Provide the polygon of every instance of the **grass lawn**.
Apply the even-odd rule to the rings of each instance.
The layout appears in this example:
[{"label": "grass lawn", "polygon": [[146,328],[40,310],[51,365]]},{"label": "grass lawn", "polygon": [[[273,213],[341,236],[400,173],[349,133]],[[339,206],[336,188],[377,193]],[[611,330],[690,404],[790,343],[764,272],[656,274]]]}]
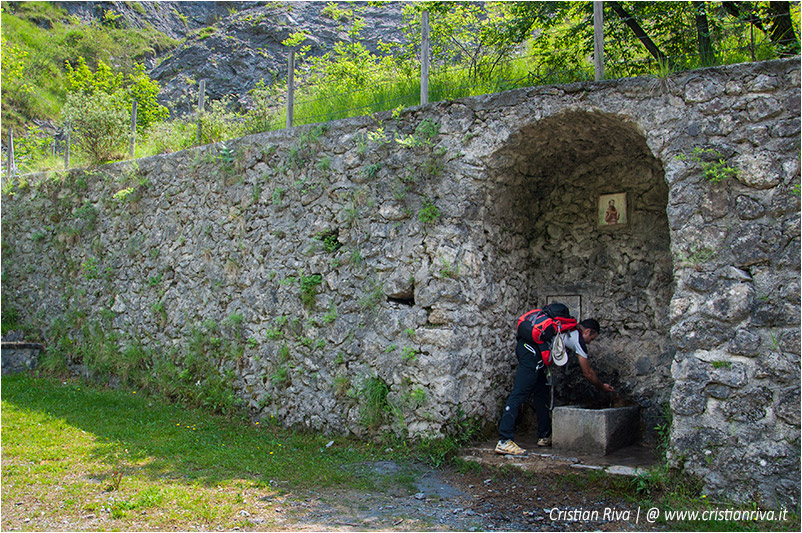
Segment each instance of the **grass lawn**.
[{"label": "grass lawn", "polygon": [[31,530],[84,529],[163,530],[202,527],[280,529],[280,524],[273,519],[249,523],[254,516],[281,517],[282,502],[293,498],[293,492],[313,488],[342,488],[372,491],[411,483],[411,477],[403,472],[381,477],[359,465],[382,458],[383,453],[375,450],[373,444],[344,439],[298,433],[276,427],[262,427],[247,420],[233,420],[169,404],[133,391],[104,389],[77,382],[18,376],[2,377],[2,530],[9,530],[8,520],[24,512]]}]

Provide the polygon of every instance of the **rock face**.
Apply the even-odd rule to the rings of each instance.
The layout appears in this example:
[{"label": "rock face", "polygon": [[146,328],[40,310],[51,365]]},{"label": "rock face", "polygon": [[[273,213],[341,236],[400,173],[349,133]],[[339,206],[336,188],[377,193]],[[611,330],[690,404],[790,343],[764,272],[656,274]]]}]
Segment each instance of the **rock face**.
[{"label": "rock face", "polygon": [[281,43],[295,32],[307,31],[308,56],[319,56],[331,50],[338,41],[350,42],[349,31],[357,18],[365,23],[359,33],[359,42],[372,52],[381,54],[378,42],[403,42],[402,3],[391,2],[381,5],[341,2],[189,2],[160,1],[156,2],[58,2],[59,7],[86,22],[102,20],[105,12],[110,11],[120,16],[120,24],[134,28],[149,26],[173,38],[185,40],[176,48],[169,51],[157,51],[156,56],[142,59],[151,77],[160,84],[159,101],[177,114],[188,112],[197,104],[199,80],[206,79],[206,98],[216,100],[230,94],[244,109],[250,106],[249,92],[262,80],[268,83],[286,77],[289,49]]},{"label": "rock face", "polygon": [[379,42],[400,41],[402,20],[400,3],[390,3],[377,7],[366,4],[339,4],[341,16],[337,18],[323,14],[329,2],[270,2],[251,6],[236,6],[239,10],[221,19],[200,34],[189,36],[182,46],[155,64],[149,75],[161,85],[160,100],[178,113],[189,111],[197,102],[197,82],[203,79],[207,80],[206,91],[210,100],[233,94],[242,107],[247,108],[251,104],[247,93],[263,80],[267,83],[286,78],[289,50],[282,42],[296,32],[305,31],[309,35],[303,46],[309,46],[308,56],[319,56],[330,50],[339,41],[349,42],[348,30],[357,16],[366,22],[358,40],[375,53]]},{"label": "rock face", "polygon": [[[700,70],[663,80],[635,79],[532,88],[411,108],[394,118],[390,113],[256,135],[227,143],[71,174],[63,185],[48,181],[3,198],[3,299],[46,335],[87,335],[93,323],[117,334],[120,346],[139,341],[166,358],[177,358],[202,332],[214,330],[216,344],[241,340],[233,358],[207,352],[255,415],[326,432],[368,434],[385,431],[434,436],[457,429],[467,416],[495,425],[514,376],[513,327],[519,314],[553,300],[569,301],[575,314],[600,320],[603,334],[591,347],[591,362],[601,378],[640,402],[646,439],[668,405],[672,413],[670,460],[703,479],[708,495],[798,506],[800,430],[799,64],[797,59]],[[563,401],[594,398],[575,367],[569,364],[557,377]],[[720,160],[737,172],[711,182]],[[611,198],[619,215],[615,225],[605,221]],[[375,390],[385,409],[369,411]]]}]

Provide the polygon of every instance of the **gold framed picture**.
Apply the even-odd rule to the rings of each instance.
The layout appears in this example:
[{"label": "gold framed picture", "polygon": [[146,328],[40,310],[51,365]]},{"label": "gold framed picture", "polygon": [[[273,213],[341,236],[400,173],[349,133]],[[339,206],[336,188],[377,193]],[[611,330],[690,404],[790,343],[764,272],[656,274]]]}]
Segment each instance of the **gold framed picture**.
[{"label": "gold framed picture", "polygon": [[600,195],[598,203],[598,214],[597,219],[599,228],[614,228],[628,225],[627,196],[626,192],[618,193]]}]

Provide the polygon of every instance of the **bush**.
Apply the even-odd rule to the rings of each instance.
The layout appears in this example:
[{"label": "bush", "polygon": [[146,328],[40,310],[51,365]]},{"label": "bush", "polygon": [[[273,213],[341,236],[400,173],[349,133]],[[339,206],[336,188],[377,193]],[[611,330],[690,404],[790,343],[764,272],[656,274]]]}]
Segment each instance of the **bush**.
[{"label": "bush", "polygon": [[201,144],[207,144],[221,142],[238,137],[242,135],[243,127],[240,115],[236,112],[231,110],[234,98],[229,94],[219,100],[211,101],[208,106],[200,116],[201,130]]},{"label": "bush", "polygon": [[92,163],[99,164],[115,159],[119,152],[123,151],[128,137],[127,127],[129,119],[129,115],[121,100],[120,93],[110,94],[100,91],[90,95],[80,92],[69,94],[64,108],[62,112],[63,119],[68,123],[72,133],[71,142],[89,157]]},{"label": "bush", "polygon": [[137,152],[146,155],[170,153],[190,148],[194,146],[197,138],[197,124],[184,121],[184,120],[177,119],[172,121],[155,123],[146,131],[144,141],[137,144]]},{"label": "bush", "polygon": [[134,67],[134,73],[129,75],[130,86],[128,88],[128,95],[131,101],[135,100],[137,103],[137,129],[140,133],[146,131],[150,126],[164,121],[169,118],[169,110],[164,106],[158,104],[157,98],[160,91],[159,84],[148,76],[143,65],[137,63]]},{"label": "bush", "polygon": [[250,91],[253,105],[252,109],[247,112],[245,116],[244,134],[250,134],[259,133],[275,129],[280,126],[277,122],[277,102],[280,89],[277,85],[271,86],[266,86],[264,80],[260,80],[255,88]]}]

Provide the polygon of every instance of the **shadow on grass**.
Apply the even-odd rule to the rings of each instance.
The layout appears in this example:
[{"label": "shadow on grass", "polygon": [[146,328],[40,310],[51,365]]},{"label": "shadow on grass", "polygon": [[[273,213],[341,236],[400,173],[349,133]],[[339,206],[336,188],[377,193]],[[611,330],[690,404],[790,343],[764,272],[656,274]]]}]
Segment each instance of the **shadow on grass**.
[{"label": "shadow on grass", "polygon": [[[152,478],[168,478],[213,486],[229,480],[245,479],[272,487],[289,483],[293,488],[343,486],[371,490],[386,482],[363,465],[384,458],[368,444],[340,438],[334,439],[326,436],[292,431],[273,426],[264,427],[246,420],[226,418],[195,409],[187,409],[129,390],[100,388],[90,384],[19,375],[2,378],[2,420],[4,456],[10,448],[25,447],[27,439],[37,439],[40,447],[58,448],[63,441],[71,438],[70,426],[96,436],[85,452],[90,458],[111,465],[112,469],[128,471],[132,465]],[[36,435],[40,430],[49,434]]]}]

